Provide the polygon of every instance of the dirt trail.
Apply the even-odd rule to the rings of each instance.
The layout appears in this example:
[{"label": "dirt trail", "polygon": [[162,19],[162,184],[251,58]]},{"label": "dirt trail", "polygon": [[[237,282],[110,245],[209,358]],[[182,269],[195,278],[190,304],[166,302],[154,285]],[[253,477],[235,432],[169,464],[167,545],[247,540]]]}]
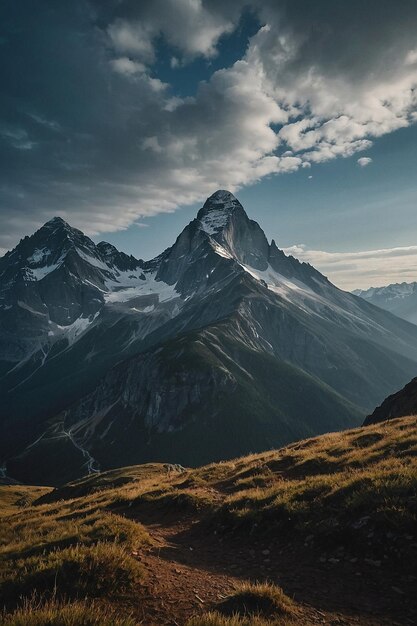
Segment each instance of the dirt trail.
[{"label": "dirt trail", "polygon": [[353,568],[342,564],[336,569],[316,566],[299,560],[296,554],[273,545],[265,546],[243,538],[225,539],[207,531],[196,520],[188,519],[174,522],[166,519],[164,525],[139,515],[137,520],[144,524],[156,543],[151,549],[140,553],[138,557],[147,570],[147,580],[144,586],[144,596],[137,614],[145,626],[183,626],[189,617],[212,610],[242,581],[269,581],[280,585],[287,595],[294,598],[301,606],[302,615],[296,623],[300,625],[326,624],[334,626],[405,626],[417,623],[410,614],[402,599],[394,607],[381,587],[355,575]]},{"label": "dirt trail", "polygon": [[151,550],[140,557],[147,571],[146,595],[143,618],[145,624],[182,626],[190,616],[207,610],[218,603],[237,586],[238,579],[222,572],[212,573],[199,566],[198,547],[175,542],[175,537],[185,531],[184,527],[165,528],[153,527],[147,527],[156,542],[156,546]]}]

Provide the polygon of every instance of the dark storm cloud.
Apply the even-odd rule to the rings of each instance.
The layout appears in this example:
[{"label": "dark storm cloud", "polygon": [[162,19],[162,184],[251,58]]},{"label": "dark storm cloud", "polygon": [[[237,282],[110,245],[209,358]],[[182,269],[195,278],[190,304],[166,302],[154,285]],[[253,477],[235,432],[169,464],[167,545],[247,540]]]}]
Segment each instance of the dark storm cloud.
[{"label": "dark storm cloud", "polygon": [[175,62],[190,63],[196,57],[210,58],[217,54],[218,41],[236,29],[242,9],[249,3],[190,0],[116,0],[34,1],[4,2],[0,9],[0,77],[2,93],[0,104],[0,209],[3,226],[0,233],[0,247],[6,248],[54,214],[60,214],[90,233],[126,227],[140,216],[174,209],[179,204],[199,200],[216,187],[237,188],[272,173],[285,172],[339,156],[347,156],[368,147],[373,138],[415,121],[417,72],[417,4],[407,0],[400,3],[382,1],[314,2],[309,1],[249,2],[264,26],[249,42],[245,56],[231,67],[214,73],[209,82],[201,84],[194,97],[183,100],[175,96],[175,86],[162,83],[152,71],[161,38],[171,47]]}]

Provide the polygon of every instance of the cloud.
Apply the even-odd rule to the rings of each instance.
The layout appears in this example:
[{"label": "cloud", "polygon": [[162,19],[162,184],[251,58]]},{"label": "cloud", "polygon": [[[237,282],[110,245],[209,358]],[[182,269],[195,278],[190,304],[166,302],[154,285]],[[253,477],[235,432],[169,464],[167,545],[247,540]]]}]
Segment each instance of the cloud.
[{"label": "cloud", "polygon": [[111,60],[110,64],[115,71],[121,74],[130,76],[139,73],[143,73],[146,71],[145,64],[134,61],[127,57],[119,57]]},{"label": "cloud", "polygon": [[108,27],[108,33],[116,51],[120,53],[131,54],[135,55],[143,62],[149,63],[154,61],[155,57],[154,49],[152,39],[155,33],[140,22],[130,23],[122,19],[118,19]]},{"label": "cloud", "polygon": [[[108,25],[107,32],[115,49],[120,53],[135,55],[141,62],[152,63],[156,55],[155,48],[157,39],[162,35],[169,44],[178,50],[185,60],[190,60],[197,56],[210,58],[216,55],[216,47],[220,37],[233,31],[239,18],[242,3],[238,2],[230,7],[222,7],[218,2],[205,3],[201,0],[143,0],[139,3],[126,0],[122,0],[117,5],[117,17]],[[179,66],[179,58],[172,57],[173,68]]]},{"label": "cloud", "polygon": [[413,65],[417,63],[417,48],[408,51],[405,60],[405,64],[408,65]]},{"label": "cloud", "polygon": [[[54,1],[54,11],[41,10],[28,0],[22,3],[4,3],[0,10],[1,22],[18,24],[3,42],[0,75],[3,93],[0,110],[4,124],[0,133],[0,204],[7,231],[0,232],[0,244],[4,249],[57,213],[90,234],[123,229],[142,217],[175,210],[178,206],[201,201],[217,188],[238,189],[270,175],[288,173],[340,157],[348,157],[369,148],[376,138],[417,121],[417,68],[414,61],[417,8],[414,0],[403,0],[400,12],[394,2],[337,2],[329,9],[328,0],[260,0],[225,2],[218,0],[76,0],[76,10],[63,0]],[[218,54],[219,42],[236,30],[243,10],[248,4],[262,25],[238,61],[214,72],[185,98],[159,76],[161,50],[165,50],[165,64],[182,67],[196,58],[210,59]],[[50,60],[49,50],[54,50],[54,64]]]},{"label": "cloud", "polygon": [[372,164],[372,158],[368,157],[360,157],[357,161],[358,165],[363,168],[364,167],[368,166],[371,162]]},{"label": "cloud", "polygon": [[13,148],[17,150],[32,150],[36,144],[29,137],[27,132],[24,128],[14,127],[9,127],[5,126],[0,129],[0,134],[7,143]]},{"label": "cloud", "polygon": [[318,269],[340,288],[347,290],[383,286],[397,282],[411,282],[417,280],[417,246],[400,247],[354,252],[329,252],[310,249],[302,243],[286,248],[284,251],[300,260],[311,264]]},{"label": "cloud", "polygon": [[[289,0],[278,3],[262,3],[261,14],[268,25],[260,30],[253,39],[247,53],[252,62],[261,67],[267,83],[276,100],[294,110],[298,119],[291,121],[280,130],[279,135],[287,147],[313,162],[318,163],[339,157],[348,157],[371,146],[373,139],[408,125],[414,121],[414,112],[417,104],[415,88],[417,84],[416,67],[403,61],[414,58],[410,49],[415,41],[415,29],[417,25],[417,7],[408,1],[404,4],[405,14],[399,15],[393,2],[387,2],[373,11],[369,4],[338,2],[330,10],[327,2],[302,0],[293,3]],[[398,36],[399,31],[405,35],[403,39]]]}]

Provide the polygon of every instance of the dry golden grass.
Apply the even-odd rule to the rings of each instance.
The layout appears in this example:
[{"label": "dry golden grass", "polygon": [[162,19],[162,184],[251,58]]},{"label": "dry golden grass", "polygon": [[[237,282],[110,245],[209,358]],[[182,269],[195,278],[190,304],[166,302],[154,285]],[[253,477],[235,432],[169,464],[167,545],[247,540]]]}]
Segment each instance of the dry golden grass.
[{"label": "dry golden grass", "polygon": [[[4,495],[4,489],[1,498],[10,504],[2,510],[0,521],[0,594],[10,609],[18,604],[20,597],[29,597],[34,593],[41,594],[45,599],[55,595],[59,597],[95,597],[133,593],[144,575],[142,567],[131,553],[150,542],[149,535],[141,525],[108,510],[93,496],[54,503],[31,506],[14,496]],[[36,495],[45,495],[45,489],[41,494],[35,489]],[[10,492],[15,491],[16,487],[10,487]]]},{"label": "dry golden grass", "polygon": [[26,597],[35,592],[47,598],[54,596],[73,598],[118,596],[134,592],[145,574],[139,562],[130,556],[123,547],[115,543],[98,543],[88,546],[79,544],[70,548],[58,549],[29,557],[13,560],[5,572],[1,587],[2,595],[12,604],[18,601],[20,597]]},{"label": "dry golden grass", "polygon": [[[97,536],[100,523],[108,527],[105,533],[110,534],[122,518],[107,518],[108,524],[98,520],[105,510],[123,511],[132,514],[144,508],[162,512],[169,510],[180,516],[186,513],[198,515],[224,528],[246,527],[252,532],[290,532],[314,536],[315,540],[329,541],[333,537],[336,542],[342,536],[360,549],[364,533],[370,531],[366,524],[356,529],[351,526],[372,512],[373,529],[383,532],[400,532],[415,536],[417,524],[417,417],[409,417],[390,421],[364,428],[326,435],[296,443],[280,450],[253,455],[188,471],[184,474],[167,473],[162,465],[154,464],[125,468],[86,478],[50,493],[40,499],[56,501],[56,514],[61,513],[60,526],[54,530],[55,518],[36,521],[38,507],[33,507],[23,514],[27,516],[26,531],[28,545],[33,547],[41,542],[43,534],[70,542],[83,533],[87,542],[90,530],[85,531],[85,524],[71,520],[67,529],[64,519],[72,509],[83,512],[86,518],[97,515]],[[41,530],[40,537],[30,536],[27,526]],[[127,520],[123,520],[124,532],[128,534]],[[51,528],[42,530],[49,523]]]},{"label": "dry golden grass", "polygon": [[18,485],[0,485],[0,517],[8,514],[28,506],[35,500],[52,491],[52,489],[48,487],[41,487]]},{"label": "dry golden grass", "polygon": [[[179,518],[190,515],[226,534],[239,531],[273,536],[285,542],[287,537],[301,546],[343,546],[346,552],[371,553],[372,558],[388,559],[389,567],[405,562],[404,554],[411,555],[417,540],[417,417],[398,419],[364,428],[326,435],[294,444],[283,449],[214,464],[180,473],[167,473],[163,465],[153,464],[124,468],[85,478],[55,490],[14,486],[0,487],[0,594],[7,599],[9,612],[17,606],[21,595],[29,598],[34,591],[43,594],[43,599],[65,597],[69,601],[87,596],[98,598],[97,608],[104,596],[134,595],[144,572],[131,554],[151,541],[144,527],[128,518],[136,515],[143,509],[162,516],[167,512]],[[218,611],[190,621],[188,626],[259,626],[294,623],[290,600],[281,597],[281,606],[288,607],[288,612],[248,616],[221,615]],[[70,616],[54,621],[26,621],[16,613],[5,622],[9,626],[22,623],[35,626],[42,623],[72,626]],[[66,606],[50,604],[47,611],[66,611]],[[109,622],[85,621],[93,626]],[[264,588],[264,597],[272,591]]]},{"label": "dry golden grass", "polygon": [[278,586],[267,583],[263,583],[251,584],[247,583],[241,585],[238,589],[221,603],[217,609],[218,612],[228,617],[239,616],[243,617],[250,616],[255,616],[268,619],[287,618],[294,618],[298,612],[296,605]]},{"label": "dry golden grass", "polygon": [[44,552],[76,545],[76,544],[89,545],[102,541],[121,543],[125,548],[132,550],[150,540],[143,527],[125,518],[105,510],[98,510],[94,507],[85,507],[80,503],[68,502],[61,505],[45,505],[38,507],[30,507],[18,513],[5,517],[0,529],[0,557],[10,559]]},{"label": "dry golden grass", "polygon": [[0,615],[0,623],[4,626],[138,626],[138,622],[129,617],[121,617],[109,606],[100,605],[95,602],[78,601],[70,603],[66,602],[64,603],[53,599],[46,602],[32,598],[29,600],[25,600],[22,607],[8,615],[6,614]]},{"label": "dry golden grass", "polygon": [[254,456],[233,462],[233,472],[227,473],[224,465],[217,486],[225,495],[222,505],[215,513],[229,524],[268,524],[269,529],[290,527],[292,531],[329,535],[372,512],[372,524],[382,529],[415,534],[417,519],[417,418],[400,419],[366,428],[332,434],[298,443],[279,451]]},{"label": "dry golden grass", "polygon": [[[179,516],[185,513],[195,514],[224,529],[247,528],[250,532],[275,534],[289,531],[291,535],[314,536],[314,541],[330,542],[343,540],[353,550],[361,550],[372,525],[372,532],[381,539],[383,533],[401,533],[416,541],[417,516],[417,417],[410,417],[390,421],[364,428],[326,435],[297,443],[280,450],[253,455],[190,470],[185,474],[168,475],[154,466],[149,478],[142,469],[129,468],[129,483],[122,487],[114,488],[100,493],[108,504],[135,512],[144,507],[162,511],[170,510]],[[119,479],[124,470],[108,474],[107,481]],[[135,471],[140,473],[140,479],[134,480]],[[371,512],[372,520],[366,520]]]}]

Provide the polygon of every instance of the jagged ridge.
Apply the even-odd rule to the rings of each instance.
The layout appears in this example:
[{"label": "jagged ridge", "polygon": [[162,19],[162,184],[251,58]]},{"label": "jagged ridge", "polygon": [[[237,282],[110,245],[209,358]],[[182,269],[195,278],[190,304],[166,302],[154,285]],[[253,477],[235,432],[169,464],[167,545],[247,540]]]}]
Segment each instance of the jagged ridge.
[{"label": "jagged ridge", "polygon": [[[123,255],[107,243],[96,244],[64,223],[52,221],[0,261],[0,286],[3,296],[0,312],[0,340],[4,357],[0,387],[3,400],[0,412],[0,451],[9,472],[24,479],[36,469],[38,482],[45,481],[55,467],[57,456],[65,460],[59,480],[90,470],[149,459],[178,460],[193,464],[288,442],[296,438],[356,424],[384,396],[410,378],[417,364],[417,328],[335,287],[314,268],[285,255],[246,214],[240,202],[224,189],[212,195],[170,248],[148,263]],[[63,263],[36,281],[22,271],[45,260],[27,260],[53,238],[53,262],[65,252]],[[61,308],[70,310],[67,324],[56,320]],[[12,273],[21,276],[15,285],[4,279]],[[309,412],[302,416],[301,404],[309,405]]]}]

